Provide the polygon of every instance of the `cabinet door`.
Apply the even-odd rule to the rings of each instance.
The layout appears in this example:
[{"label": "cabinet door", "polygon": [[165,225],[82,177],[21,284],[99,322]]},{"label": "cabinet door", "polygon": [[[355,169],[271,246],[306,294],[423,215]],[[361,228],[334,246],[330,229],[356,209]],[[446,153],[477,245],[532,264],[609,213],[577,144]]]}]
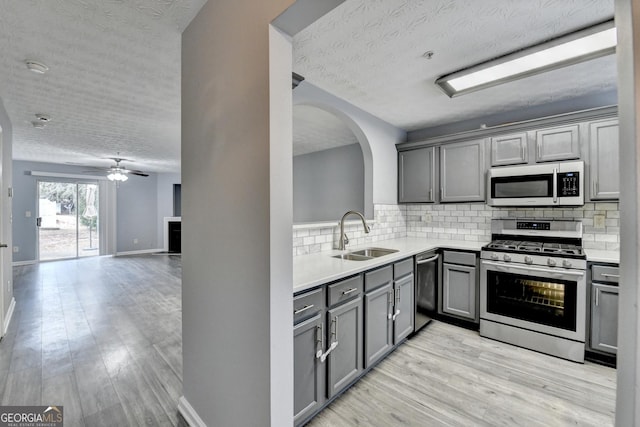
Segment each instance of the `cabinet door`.
[{"label": "cabinet door", "polygon": [[471,320],[476,321],[477,309],[476,294],[476,267],[465,266],[443,263],[442,300],[442,312],[448,314]]},{"label": "cabinet door", "polygon": [[536,131],[536,162],[542,162],[564,160],[577,159],[581,158],[579,139],[578,125],[565,126],[546,129]]},{"label": "cabinet door", "polygon": [[485,157],[484,153],[485,149],[484,139],[463,142],[445,145],[440,147],[441,167],[441,192],[440,201],[445,202],[485,201]]},{"label": "cabinet door", "polygon": [[498,166],[522,164],[527,163],[528,154],[527,151],[527,133],[525,132],[520,133],[495,137],[491,138],[491,166]]},{"label": "cabinet door", "polygon": [[390,281],[388,284],[364,295],[365,329],[365,369],[373,365],[383,358],[393,347],[392,333],[393,327],[392,317],[393,311],[393,286]]},{"label": "cabinet door", "polygon": [[358,298],[329,310],[327,314],[328,341],[327,348],[333,343],[338,343],[334,350],[329,354],[327,367],[328,371],[328,384],[327,391],[329,399],[339,393],[360,375],[363,368],[363,328],[362,299]]},{"label": "cabinet door", "polygon": [[394,284],[395,301],[394,324],[394,344],[396,345],[414,331],[414,274],[410,275],[398,280]]},{"label": "cabinet door", "polygon": [[592,290],[591,334],[590,339],[592,349],[603,351],[608,353],[617,354],[618,313],[618,287],[596,283],[592,283]]},{"label": "cabinet door", "polygon": [[425,202],[434,202],[435,162],[435,147],[427,147],[425,148],[400,152],[398,154],[398,199],[399,203]]},{"label": "cabinet door", "polygon": [[590,123],[589,131],[590,155],[590,162],[591,200],[614,199],[618,199],[620,188],[619,165],[619,127],[617,119],[608,120]]},{"label": "cabinet door", "polygon": [[294,327],[294,423],[296,424],[312,414],[321,407],[325,400],[324,391],[326,383],[324,365],[316,356],[317,350],[322,350],[323,324],[324,313],[320,313]]}]

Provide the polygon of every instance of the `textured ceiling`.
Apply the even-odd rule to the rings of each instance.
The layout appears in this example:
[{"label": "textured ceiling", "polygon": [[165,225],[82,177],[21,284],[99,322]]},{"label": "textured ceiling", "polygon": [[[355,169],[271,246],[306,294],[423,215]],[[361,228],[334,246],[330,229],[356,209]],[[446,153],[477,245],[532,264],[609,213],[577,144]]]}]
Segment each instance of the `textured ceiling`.
[{"label": "textured ceiling", "polygon": [[[161,172],[180,171],[180,34],[207,0],[0,0],[0,94],[14,126],[14,159],[107,166],[112,162],[100,158],[120,156],[137,161],[130,168]],[[615,56],[600,59],[452,99],[448,98],[432,84],[436,77],[511,51],[607,19],[613,16],[613,0],[540,0],[518,1],[490,0],[349,0],[294,37],[294,70],[315,85],[399,127],[412,130],[616,89]],[[319,110],[294,107],[294,135],[296,154],[356,142],[353,135],[338,119]],[[26,58],[44,62],[51,68],[46,75],[38,75],[25,70]],[[36,113],[50,114],[53,120],[42,130],[31,125]],[[436,52],[430,61],[421,56],[427,49]]]},{"label": "textured ceiling", "polygon": [[[99,159],[116,155],[135,160],[135,169],[163,172],[180,171],[180,66],[181,33],[207,0],[0,0],[0,93],[13,125],[14,137],[14,159],[63,163],[68,161],[93,165],[110,165],[112,161]],[[28,71],[24,63],[27,58],[49,65],[49,71],[42,76]],[[32,127],[36,113],[49,113],[52,119],[43,130]]]},{"label": "textured ceiling", "polygon": [[[313,84],[400,128],[412,130],[573,98],[616,90],[616,67],[614,55],[450,99],[433,84],[438,77],[545,40],[612,18],[614,11],[613,0],[540,0],[518,1],[490,0],[348,0],[294,37],[294,70]],[[434,51],[434,57],[429,60],[422,56],[427,51]]]},{"label": "textured ceiling", "polygon": [[293,155],[295,156],[357,143],[359,142],[353,133],[344,122],[333,114],[312,106],[297,105],[293,107]]}]

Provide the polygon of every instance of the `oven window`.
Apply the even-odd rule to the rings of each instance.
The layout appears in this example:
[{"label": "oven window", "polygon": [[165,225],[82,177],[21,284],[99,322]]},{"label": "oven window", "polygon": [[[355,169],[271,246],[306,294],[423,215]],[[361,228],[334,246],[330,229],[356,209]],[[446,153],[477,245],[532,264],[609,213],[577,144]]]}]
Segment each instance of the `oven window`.
[{"label": "oven window", "polygon": [[495,177],[491,179],[491,190],[492,198],[496,199],[505,198],[510,198],[553,197],[553,174],[545,174],[543,175],[531,175],[511,177]]},{"label": "oven window", "polygon": [[572,331],[576,330],[577,282],[492,271],[487,271],[487,312],[533,322]]}]

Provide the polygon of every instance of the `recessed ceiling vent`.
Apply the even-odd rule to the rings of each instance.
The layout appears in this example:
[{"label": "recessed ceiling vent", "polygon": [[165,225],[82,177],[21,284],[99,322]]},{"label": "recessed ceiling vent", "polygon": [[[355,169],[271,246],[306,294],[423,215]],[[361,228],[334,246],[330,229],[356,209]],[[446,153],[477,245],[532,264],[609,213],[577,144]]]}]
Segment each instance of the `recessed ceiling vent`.
[{"label": "recessed ceiling vent", "polygon": [[294,72],[292,74],[292,89],[295,89],[305,78],[302,76]]}]

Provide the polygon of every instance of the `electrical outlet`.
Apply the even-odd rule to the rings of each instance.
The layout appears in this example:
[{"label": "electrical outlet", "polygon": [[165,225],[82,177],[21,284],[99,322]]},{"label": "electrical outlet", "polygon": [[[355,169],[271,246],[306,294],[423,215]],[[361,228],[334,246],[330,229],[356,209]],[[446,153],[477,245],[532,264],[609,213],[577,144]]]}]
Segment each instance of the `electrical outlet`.
[{"label": "electrical outlet", "polygon": [[28,218],[30,218],[32,215],[31,211],[26,211],[25,213],[25,217]]},{"label": "electrical outlet", "polygon": [[603,229],[605,228],[605,215],[594,215],[593,218],[594,224],[594,228],[598,228]]},{"label": "electrical outlet", "polygon": [[432,216],[429,214],[427,214],[423,216],[423,222],[431,222],[432,220]]},{"label": "electrical outlet", "polygon": [[13,253],[18,253],[19,251],[19,246],[13,246]]},{"label": "electrical outlet", "polygon": [[134,239],[133,240],[133,244],[138,244],[138,239],[136,238]]}]

